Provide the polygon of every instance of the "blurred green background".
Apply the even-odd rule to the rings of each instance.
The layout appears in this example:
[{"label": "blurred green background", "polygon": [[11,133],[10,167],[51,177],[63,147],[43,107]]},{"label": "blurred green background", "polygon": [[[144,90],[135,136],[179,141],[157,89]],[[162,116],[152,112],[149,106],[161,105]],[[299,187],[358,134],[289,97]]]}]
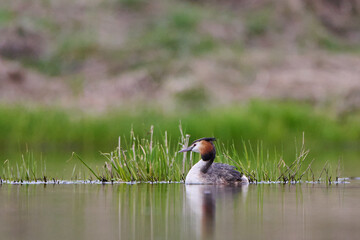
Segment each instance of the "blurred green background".
[{"label": "blurred green background", "polygon": [[241,152],[242,141],[249,141],[255,145],[261,141],[266,149],[276,149],[292,160],[304,131],[306,144],[310,151],[309,160],[316,159],[322,167],[325,160],[336,164],[341,158],[344,176],[360,176],[360,2],[356,0],[339,1],[211,0],[116,0],[62,1],[40,0],[29,1],[5,0],[0,4],[0,163],[21,161],[21,155],[30,149],[36,159],[46,159],[48,172],[59,177],[69,177],[77,161],[69,159],[74,151],[81,155],[94,166],[101,166],[104,161],[99,152],[108,152],[116,148],[118,136],[129,137],[132,127],[138,136],[148,137],[151,124],[155,126],[155,136],[161,140],[167,130],[174,151],[178,150],[179,122],[192,139],[213,135],[226,145],[234,144]]}]

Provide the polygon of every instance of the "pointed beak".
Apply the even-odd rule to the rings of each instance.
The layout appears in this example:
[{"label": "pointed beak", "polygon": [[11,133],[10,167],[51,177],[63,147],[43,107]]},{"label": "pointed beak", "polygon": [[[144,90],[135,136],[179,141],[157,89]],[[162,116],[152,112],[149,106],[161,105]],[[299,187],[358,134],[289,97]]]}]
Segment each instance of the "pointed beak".
[{"label": "pointed beak", "polygon": [[178,152],[187,152],[192,150],[193,148],[194,147],[190,147],[183,149]]}]

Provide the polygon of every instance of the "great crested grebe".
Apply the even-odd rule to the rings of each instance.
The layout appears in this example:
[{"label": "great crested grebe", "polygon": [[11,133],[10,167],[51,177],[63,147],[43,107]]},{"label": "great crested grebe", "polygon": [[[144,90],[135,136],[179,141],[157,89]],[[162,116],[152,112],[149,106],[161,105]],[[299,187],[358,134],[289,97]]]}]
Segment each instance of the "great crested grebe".
[{"label": "great crested grebe", "polygon": [[186,152],[190,151],[202,154],[201,155],[201,160],[192,167],[187,175],[185,180],[185,184],[221,184],[230,185],[245,184],[249,183],[248,179],[246,176],[235,170],[235,167],[226,164],[218,163],[213,163],[216,155],[216,150],[213,141],[217,140],[214,138],[202,138],[197,140],[196,140],[187,148],[181,150],[178,152]]}]

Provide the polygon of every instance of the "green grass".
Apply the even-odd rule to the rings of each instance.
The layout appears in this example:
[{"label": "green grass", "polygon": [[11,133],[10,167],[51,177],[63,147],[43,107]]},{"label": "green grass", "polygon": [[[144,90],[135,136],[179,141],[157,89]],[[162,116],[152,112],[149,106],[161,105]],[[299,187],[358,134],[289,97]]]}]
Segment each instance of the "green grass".
[{"label": "green grass", "polygon": [[250,11],[252,12],[246,14],[245,21],[245,25],[247,33],[250,37],[258,37],[264,35],[271,28],[274,21],[273,20],[273,9],[269,8],[265,8],[255,11]]},{"label": "green grass", "polygon": [[11,164],[10,160],[5,160],[0,168],[0,181],[10,181],[14,182],[33,181],[42,181],[46,182],[48,181],[47,177],[45,160],[44,162],[42,159],[35,159],[32,152],[27,151],[26,153],[21,155],[21,160],[19,163]]},{"label": "green grass", "polygon": [[[72,175],[72,180],[84,180],[94,177],[98,180],[104,182],[116,181],[125,182],[157,182],[161,181],[172,182],[184,181],[188,171],[198,161],[199,155],[192,153],[178,153],[178,150],[188,146],[190,142],[190,135],[184,133],[181,126],[179,127],[181,136],[174,148],[166,130],[160,138],[154,137],[154,127],[151,126],[148,136],[143,138],[137,137],[132,129],[128,139],[119,137],[118,141],[118,145],[114,151],[102,154],[105,160],[103,167],[99,169],[91,167],[82,157],[73,152],[73,157],[77,159],[88,169],[91,176],[87,174],[83,174],[74,167]],[[236,166],[238,170],[247,176],[250,182],[256,183],[264,181],[271,182],[295,183],[300,181],[325,182],[330,183],[339,177],[339,169],[332,171],[331,165],[326,162],[322,169],[313,169],[312,162],[308,163],[307,158],[309,152],[305,147],[304,138],[301,144],[299,150],[293,160],[285,161],[281,153],[275,150],[273,152],[266,150],[260,141],[255,146],[247,142],[243,141],[241,154],[236,149],[234,145],[228,146],[219,142],[216,145],[218,155],[215,161],[225,163]],[[34,155],[30,152],[26,152],[22,157],[20,164],[11,165],[7,159],[1,168],[0,177],[1,180],[16,182],[33,181],[42,181],[46,182],[51,178],[55,183],[55,178],[47,176],[45,161],[34,159]]]},{"label": "green grass", "polygon": [[1,27],[5,26],[11,22],[15,19],[15,14],[14,12],[7,9],[4,9],[0,8],[0,27]]},{"label": "green grass", "polygon": [[[167,130],[170,136],[179,138],[178,125],[180,120],[185,130],[195,138],[210,135],[214,135],[226,144],[241,145],[243,140],[254,142],[261,138],[265,146],[275,146],[280,147],[292,141],[305,131],[308,144],[312,146],[320,147],[324,145],[328,147],[351,148],[360,141],[360,134],[359,118],[355,117],[339,121],[324,111],[314,110],[307,104],[254,102],[247,105],[205,110],[186,110],[170,113],[163,113],[159,111],[145,110],[134,113],[129,111],[122,111],[109,113],[103,116],[95,116],[57,109],[40,108],[36,109],[27,109],[20,107],[0,107],[0,147],[2,151],[9,150],[24,151],[27,144],[30,149],[44,151],[54,149],[82,152],[93,149],[105,151],[115,146],[118,136],[129,137],[129,130],[132,126],[140,137],[146,136],[151,125],[160,131]],[[157,133],[156,137],[160,137],[160,133]]]},{"label": "green grass", "polygon": [[[99,181],[121,181],[128,182],[132,181],[143,182],[157,182],[161,181],[172,182],[184,181],[187,173],[190,169],[198,160],[197,154],[189,153],[178,153],[178,149],[188,146],[190,141],[190,135],[184,133],[180,124],[180,129],[181,137],[177,145],[179,147],[175,151],[170,149],[171,143],[169,141],[167,132],[165,132],[161,139],[154,138],[154,129],[152,125],[147,138],[140,138],[135,135],[134,131],[131,131],[129,139],[119,138],[118,145],[116,149],[112,152],[103,154],[106,159],[104,167],[100,170],[93,169],[78,155],[74,154]],[[333,173],[329,165],[326,162],[323,169],[318,169],[316,174],[312,167],[313,160],[306,165],[306,159],[309,152],[305,147],[304,138],[298,153],[293,161],[284,161],[282,156],[276,150],[273,154],[263,148],[261,143],[257,144],[255,148],[250,144],[243,142],[243,155],[240,155],[232,144],[230,151],[226,145],[216,144],[218,155],[215,161],[235,165],[237,169],[246,175],[250,181],[255,183],[263,181],[276,182],[298,182],[302,180],[306,181],[331,182],[339,172]]]},{"label": "green grass", "polygon": [[[315,110],[307,105],[291,103],[275,103],[254,102],[244,106],[233,106],[228,108],[203,110],[198,109],[169,113],[147,110],[134,112],[126,111],[109,113],[103,116],[96,116],[57,109],[33,109],[0,107],[0,163],[8,159],[12,164],[20,163],[19,153],[30,149],[38,156],[40,152],[47,162],[48,172],[59,177],[65,176],[70,177],[73,166],[69,166],[65,173],[60,171],[58,167],[64,165],[71,156],[71,152],[76,152],[86,160],[92,168],[103,165],[103,160],[98,151],[108,152],[117,147],[119,135],[123,140],[131,138],[129,129],[133,128],[136,139],[148,139],[150,126],[155,125],[154,139],[159,142],[163,141],[165,129],[167,131],[169,152],[174,152],[179,149],[178,142],[181,136],[178,127],[180,120],[185,132],[191,134],[191,140],[207,136],[215,136],[220,143],[242,155],[244,151],[244,143],[256,147],[261,139],[261,149],[277,149],[289,166],[296,153],[294,149],[295,139],[299,141],[304,131],[307,145],[311,150],[305,164],[309,164],[313,158],[317,160],[313,163],[313,169],[322,169],[324,162],[328,161],[333,165],[337,165],[338,159],[342,159],[344,166],[344,173],[348,176],[358,176],[358,163],[360,132],[359,117],[355,115],[347,119],[338,120],[325,111]],[[123,148],[129,149],[124,142]]]}]

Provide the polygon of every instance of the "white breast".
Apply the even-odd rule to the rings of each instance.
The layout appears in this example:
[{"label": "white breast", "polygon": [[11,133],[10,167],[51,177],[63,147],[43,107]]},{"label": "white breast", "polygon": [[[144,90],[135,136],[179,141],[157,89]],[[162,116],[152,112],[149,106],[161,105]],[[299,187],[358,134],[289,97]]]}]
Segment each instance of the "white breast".
[{"label": "white breast", "polygon": [[205,179],[202,177],[203,173],[202,174],[201,170],[206,164],[206,162],[202,160],[201,160],[193,166],[188,173],[185,180],[185,184],[205,184]]}]

